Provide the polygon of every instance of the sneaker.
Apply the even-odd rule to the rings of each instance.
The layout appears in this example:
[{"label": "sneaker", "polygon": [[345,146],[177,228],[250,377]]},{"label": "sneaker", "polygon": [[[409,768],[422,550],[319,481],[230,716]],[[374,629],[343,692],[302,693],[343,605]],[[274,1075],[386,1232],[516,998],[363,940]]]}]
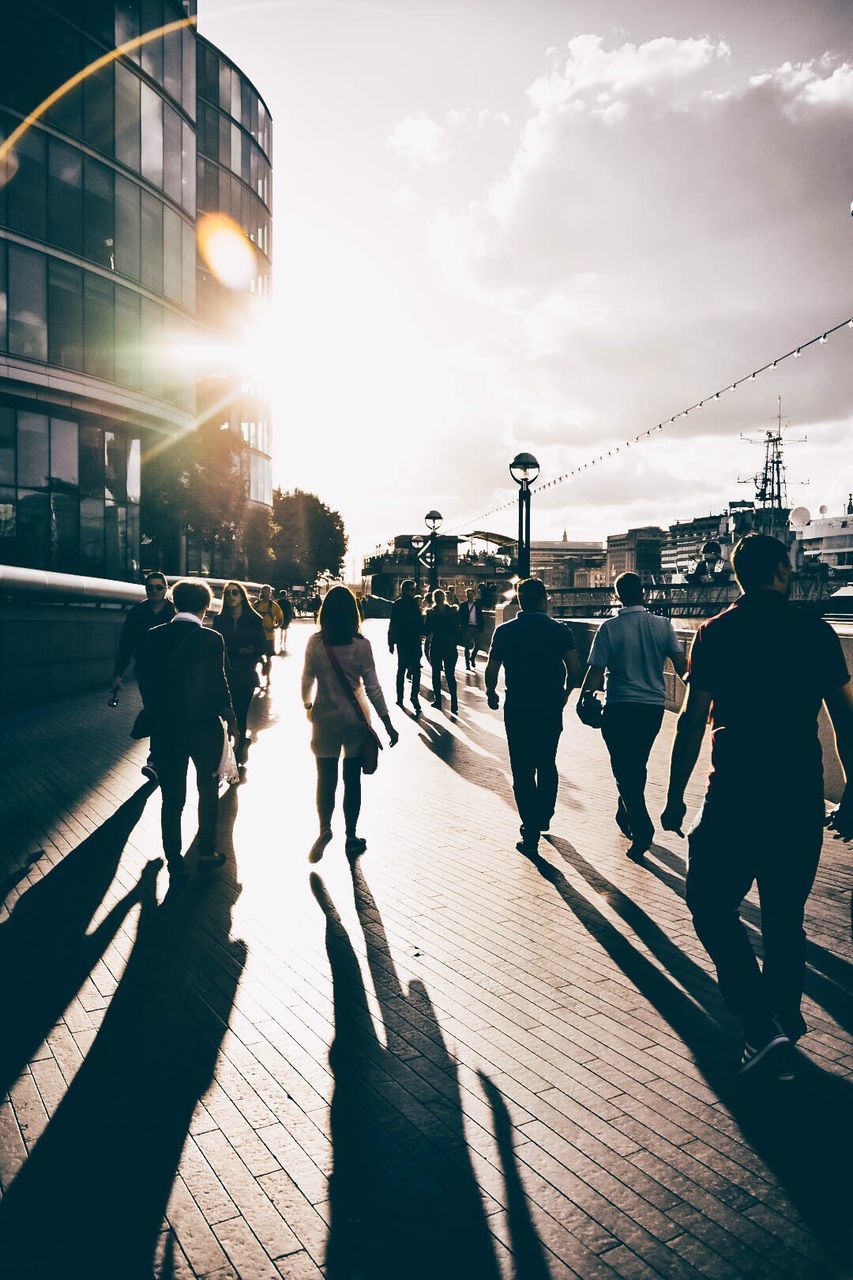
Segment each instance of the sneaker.
[{"label": "sneaker", "polygon": [[615,815],[615,820],[618,827],[624,836],[630,840],[633,839],[632,831],[626,814],[620,806]]},{"label": "sneaker", "polygon": [[415,716],[419,716],[421,713],[421,706],[419,701],[413,699],[412,706]]},{"label": "sneaker", "polygon": [[151,781],[156,783],[159,782],[158,774],[154,766],[150,762],[146,762],[146,764],[142,766],[141,771],[144,777]]},{"label": "sneaker", "polygon": [[789,1083],[795,1081],[797,1074],[797,1056],[793,1044],[790,1042],[777,1046],[767,1058],[768,1066],[772,1071],[777,1081],[781,1083]]},{"label": "sneaker", "polygon": [[788,1038],[795,1045],[808,1031],[808,1027],[801,1013],[797,1011],[793,1016],[774,1015],[773,1020],[774,1027]]},{"label": "sneaker", "polygon": [[538,839],[533,838],[523,838],[517,842],[515,847],[518,851],[526,856],[534,856],[538,855]]},{"label": "sneaker", "polygon": [[790,1040],[782,1033],[774,1029],[770,1034],[762,1038],[756,1043],[745,1041],[737,1074],[741,1077],[745,1076],[759,1064],[781,1047],[791,1048]]},{"label": "sneaker", "polygon": [[645,854],[649,851],[650,845],[638,842],[633,842],[626,852],[627,858],[638,865],[644,865]]},{"label": "sneaker", "polygon": [[434,698],[431,702],[431,706],[436,708],[440,708],[442,704],[440,698]]},{"label": "sneaker", "polygon": [[361,855],[366,851],[367,845],[366,839],[352,836],[346,838],[345,845],[345,852],[347,856],[353,857]]}]

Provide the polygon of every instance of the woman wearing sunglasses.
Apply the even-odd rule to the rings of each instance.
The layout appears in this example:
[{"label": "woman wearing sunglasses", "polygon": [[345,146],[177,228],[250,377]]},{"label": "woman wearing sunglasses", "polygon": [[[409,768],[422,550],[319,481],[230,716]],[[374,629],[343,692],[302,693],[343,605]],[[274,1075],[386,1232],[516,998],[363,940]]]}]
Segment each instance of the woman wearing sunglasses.
[{"label": "woman wearing sunglasses", "polygon": [[235,582],[227,582],[223,590],[222,608],[212,625],[223,637],[226,654],[226,668],[239,734],[236,752],[239,761],[247,736],[247,717],[253,696],[260,683],[256,665],[266,652],[267,642],[262,619],[254,609],[243,586]]}]

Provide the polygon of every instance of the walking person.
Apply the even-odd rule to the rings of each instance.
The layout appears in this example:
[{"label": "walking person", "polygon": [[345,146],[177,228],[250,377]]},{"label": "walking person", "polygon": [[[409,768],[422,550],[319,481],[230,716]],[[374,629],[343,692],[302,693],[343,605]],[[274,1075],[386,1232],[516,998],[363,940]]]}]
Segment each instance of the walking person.
[{"label": "walking person", "polygon": [[464,651],[466,670],[476,670],[475,663],[480,637],[484,629],[484,616],[482,603],[480,597],[475,598],[473,589],[466,589],[466,598],[459,607],[460,627],[460,636]]},{"label": "walking person", "polygon": [[[791,1046],[808,1030],[801,1012],[805,959],[804,908],[818,868],[825,820],[822,761],[816,723],[822,702],[827,706],[848,785],[832,823],[840,836],[853,835],[853,690],[839,639],[828,623],[788,603],[792,572],[785,544],[767,535],[751,534],[738,541],[732,556],[733,572],[743,595],[731,606],[699,627],[691,650],[687,700],[678,721],[662,827],[680,835],[685,813],[684,790],[696,763],[709,713],[713,724],[711,766],[704,803],[690,833],[686,897],[697,935],[714,963],[722,995],[743,1025],[744,1043],[740,1073],[751,1072],[759,1065],[778,1080],[792,1080],[797,1065]],[[738,909],[755,881],[760,895],[764,965],[760,968]]]},{"label": "walking person", "polygon": [[264,585],[261,589],[258,598],[252,602],[255,611],[261,618],[263,624],[266,640],[266,650],[261,659],[261,673],[265,680],[264,688],[269,689],[271,673],[271,658],[276,654],[276,631],[282,624],[283,617],[281,609],[273,597],[271,585]]},{"label": "walking person", "polygon": [[222,607],[212,626],[224,639],[226,658],[226,669],[238,728],[237,759],[242,760],[249,737],[247,726],[248,713],[254,694],[260,683],[256,666],[266,652],[267,641],[262,619],[255,611],[242,584],[231,581],[224,585],[222,599]]},{"label": "walking person", "polygon": [[[145,601],[135,605],[129,610],[120,634],[110,693],[110,705],[115,705],[123,685],[123,677],[142,640],[149,630],[171,620],[175,613],[175,608],[168,596],[168,585],[165,577],[159,570],[146,575],[144,582],[146,597]],[[143,775],[156,782],[158,778],[152,750],[142,770]]]},{"label": "walking person", "polygon": [[348,856],[363,854],[367,842],[356,834],[361,805],[361,775],[367,736],[371,733],[365,693],[385,727],[392,748],[399,738],[390,718],[376,672],[371,644],[361,633],[355,598],[346,586],[335,586],[327,593],[320,609],[319,630],[307,642],[301,688],[303,704],[312,726],[311,746],[317,765],[316,800],[320,831],[308,857],[313,862],[319,861],[332,836],[331,824],[337,787],[339,757],[343,751],[343,807],[346,836],[345,850]]},{"label": "walking person", "polygon": [[602,730],[618,792],[617,825],[631,843],[626,856],[641,864],[652,842],[654,827],[645,803],[648,758],[663,721],[666,698],[664,667],[668,657],[679,677],[684,678],[687,663],[671,622],[650,613],[645,606],[642,581],[636,573],[628,572],[618,575],[613,586],[621,606],[617,615],[604,621],[598,629],[589,654],[589,664],[579,695],[607,688]]},{"label": "walking person", "polygon": [[411,702],[416,715],[421,713],[419,697],[422,648],[424,625],[423,617],[415,595],[416,581],[408,579],[401,582],[400,597],[392,604],[388,634],[389,652],[397,654],[396,691],[396,704],[402,708],[406,677],[411,681]]},{"label": "walking person", "polygon": [[425,617],[425,628],[428,640],[433,692],[432,706],[441,708],[441,677],[444,672],[450,699],[450,715],[458,714],[457,685],[454,672],[458,654],[458,610],[446,603],[445,592],[439,588],[432,592],[433,602]]},{"label": "walking person", "polygon": [[294,608],[288,596],[286,589],[282,589],[279,593],[277,602],[282,614],[281,631],[281,646],[280,651],[281,655],[286,654],[287,636],[289,627],[293,621],[294,613]]},{"label": "walking person", "polygon": [[225,671],[225,655],[222,637],[202,624],[212,598],[206,582],[195,580],[176,583],[173,594],[176,611],[171,620],[148,631],[138,649],[137,666],[143,702],[152,724],[152,746],[158,769],[162,796],[161,824],[163,847],[172,883],[179,882],[187,876],[182,854],[181,817],[186,799],[188,766],[191,759],[196,769],[198,796],[198,868],[207,871],[223,865],[226,856],[215,850],[219,783],[218,768],[223,748],[222,718],[232,739],[237,728]]},{"label": "walking person", "polygon": [[515,618],[495,628],[484,678],[489,708],[499,710],[497,683],[501,666],[505,676],[505,724],[515,798],[521,822],[518,850],[528,855],[537,853],[540,833],[549,830],[555,809],[558,787],[556,753],[563,726],[562,715],[568,696],[579,680],[579,667],[573,630],[566,623],[547,617],[547,591],[541,579],[529,578],[519,582],[516,590],[520,611]]}]

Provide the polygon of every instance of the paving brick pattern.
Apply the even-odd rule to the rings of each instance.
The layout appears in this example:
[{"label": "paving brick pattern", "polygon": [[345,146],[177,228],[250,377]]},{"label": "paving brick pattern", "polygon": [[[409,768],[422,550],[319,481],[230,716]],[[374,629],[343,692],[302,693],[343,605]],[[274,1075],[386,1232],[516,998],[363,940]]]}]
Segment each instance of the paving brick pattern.
[{"label": "paving brick pattern", "polygon": [[[629,863],[613,820],[614,791],[601,738],[568,712],[559,758],[562,784],[553,833],[536,860],[520,856],[501,721],[486,708],[481,675],[460,673],[460,718],[428,708],[419,722],[394,709],[402,740],[364,787],[365,856],[349,868],[340,829],[312,876],[306,857],[314,832],[314,770],[297,685],[308,624],[291,627],[291,655],[275,660],[272,695],[257,700],[246,781],[222,799],[220,833],[227,869],[176,894],[159,869],[159,793],[141,784],[145,747],[126,736],[139,702],[131,685],[113,712],[102,693],[6,717],[3,736],[0,1081],[0,1276],[255,1280],[547,1277],[842,1277],[850,1273],[852,1030],[849,850],[828,839],[809,913],[808,1035],[794,1087],[731,1087],[738,1043],[684,909],[684,842],[660,834],[644,869]],[[659,812],[674,719],[669,716],[651,759],[650,808]],[[387,693],[394,688],[381,624],[368,624]],[[744,910],[751,928],[760,920],[753,901]]]}]

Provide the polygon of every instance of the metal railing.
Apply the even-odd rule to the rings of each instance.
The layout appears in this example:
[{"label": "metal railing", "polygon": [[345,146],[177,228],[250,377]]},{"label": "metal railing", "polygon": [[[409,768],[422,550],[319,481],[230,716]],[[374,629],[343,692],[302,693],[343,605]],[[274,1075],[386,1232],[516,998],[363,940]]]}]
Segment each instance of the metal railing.
[{"label": "metal railing", "polygon": [[[670,618],[705,618],[714,616],[738,598],[740,591],[735,581],[730,579],[723,583],[695,584],[663,584],[645,587],[645,603],[651,612]],[[568,618],[593,618],[610,616],[618,603],[612,587],[566,588],[549,589],[554,616]],[[819,607],[830,606],[826,585],[809,576],[800,576],[793,578],[791,597],[792,601],[813,604]]]},{"label": "metal railing", "polygon": [[[23,598],[40,603],[128,607],[145,599],[144,585],[138,583],[30,569],[0,564],[0,601]],[[215,593],[221,590],[228,578],[203,578]],[[259,591],[262,583],[244,582],[248,592]],[[178,575],[166,574],[166,579],[170,586],[183,579]]]}]

